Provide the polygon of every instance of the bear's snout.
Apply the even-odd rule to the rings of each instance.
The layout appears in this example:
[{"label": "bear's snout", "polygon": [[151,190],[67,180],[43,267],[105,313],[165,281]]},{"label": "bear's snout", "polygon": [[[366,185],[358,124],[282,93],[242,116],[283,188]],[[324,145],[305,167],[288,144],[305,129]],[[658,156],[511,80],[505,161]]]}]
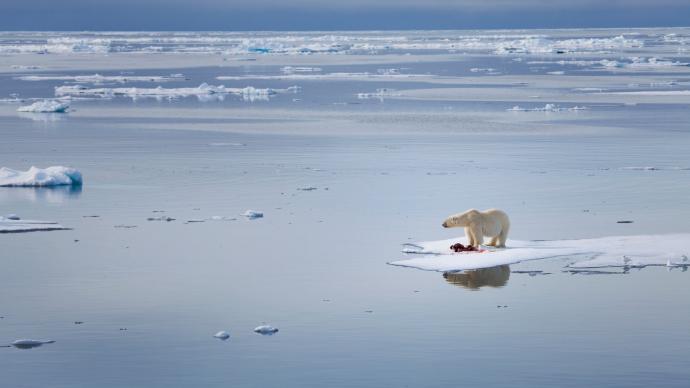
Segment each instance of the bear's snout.
[{"label": "bear's snout", "polygon": [[446,228],[448,227],[447,222],[444,221],[442,224],[443,227]]}]

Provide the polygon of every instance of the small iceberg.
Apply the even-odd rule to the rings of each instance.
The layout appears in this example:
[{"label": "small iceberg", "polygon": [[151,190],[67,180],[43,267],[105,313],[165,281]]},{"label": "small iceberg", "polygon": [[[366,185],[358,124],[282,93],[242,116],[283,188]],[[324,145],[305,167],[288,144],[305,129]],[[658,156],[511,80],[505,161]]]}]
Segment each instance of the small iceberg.
[{"label": "small iceberg", "polygon": [[226,331],[220,331],[213,335],[213,337],[224,341],[230,338],[230,333]]},{"label": "small iceberg", "polygon": [[54,166],[42,169],[32,166],[29,170],[25,171],[14,170],[9,168],[4,167],[0,168],[0,187],[38,187],[61,186],[81,186],[83,182],[82,174],[77,170],[72,168],[61,166]]},{"label": "small iceberg", "polygon": [[45,344],[50,344],[56,342],[52,340],[42,341],[40,340],[24,339],[13,341],[11,345],[17,348],[22,349],[28,349],[37,347],[41,346]]},{"label": "small iceberg", "polygon": [[246,210],[242,215],[248,219],[255,219],[262,218],[264,217],[264,213],[262,212],[251,210]]},{"label": "small iceberg", "polygon": [[43,113],[66,113],[69,107],[69,103],[52,100],[42,100],[27,106],[22,106],[17,109],[18,112]]},{"label": "small iceberg", "polygon": [[56,222],[49,221],[29,220],[22,220],[17,215],[12,214],[4,217],[0,215],[0,233],[16,233],[40,231],[44,231],[65,230],[69,229]]},{"label": "small iceberg", "polygon": [[280,330],[277,328],[273,327],[269,325],[262,325],[257,327],[252,330],[256,333],[263,335],[272,335],[278,332]]}]

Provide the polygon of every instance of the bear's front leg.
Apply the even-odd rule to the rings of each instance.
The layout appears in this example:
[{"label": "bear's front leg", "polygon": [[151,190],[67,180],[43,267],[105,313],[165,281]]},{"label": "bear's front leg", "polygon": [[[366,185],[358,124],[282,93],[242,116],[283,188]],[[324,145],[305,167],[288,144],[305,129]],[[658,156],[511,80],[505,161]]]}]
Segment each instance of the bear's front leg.
[{"label": "bear's front leg", "polygon": [[464,230],[465,230],[465,234],[468,240],[468,245],[470,246],[474,246],[475,243],[475,239],[470,228],[469,227],[465,227]]},{"label": "bear's front leg", "polygon": [[473,236],[472,239],[471,246],[478,247],[483,244],[483,232],[481,228],[482,227],[474,226],[470,226],[470,235]]}]

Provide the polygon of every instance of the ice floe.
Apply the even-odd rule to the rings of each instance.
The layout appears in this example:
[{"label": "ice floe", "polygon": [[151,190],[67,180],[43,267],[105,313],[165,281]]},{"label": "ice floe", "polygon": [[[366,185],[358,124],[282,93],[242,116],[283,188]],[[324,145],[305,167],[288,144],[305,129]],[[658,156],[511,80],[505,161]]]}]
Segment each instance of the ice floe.
[{"label": "ice floe", "polygon": [[22,106],[17,109],[18,112],[41,113],[65,113],[69,108],[69,103],[60,101],[52,100],[40,100],[42,101],[37,101],[30,105],[26,106]]},{"label": "ice floe", "polygon": [[0,216],[0,233],[16,233],[40,231],[44,231],[65,230],[69,229],[56,222],[49,221],[29,220],[23,220],[13,214],[6,216]]},{"label": "ice floe", "polygon": [[264,217],[264,213],[262,212],[251,210],[247,210],[241,215],[249,219],[255,219],[262,218]]},{"label": "ice floe", "polygon": [[226,331],[220,331],[213,335],[213,337],[224,341],[230,338],[230,333]]},{"label": "ice floe", "polygon": [[82,174],[77,169],[61,166],[54,166],[43,169],[32,166],[29,170],[25,171],[14,170],[9,168],[4,167],[0,168],[0,187],[36,187],[59,186],[63,185],[70,186],[80,186],[83,182]]},{"label": "ice floe", "polygon": [[383,99],[389,97],[394,97],[402,95],[393,89],[379,88],[373,93],[358,93],[357,96],[358,99]]},{"label": "ice floe", "polygon": [[571,111],[575,111],[586,110],[590,108],[583,106],[576,106],[567,108],[558,106],[559,105],[548,103],[550,104],[546,104],[542,107],[529,108],[525,108],[520,106],[514,106],[511,108],[507,109],[507,111],[516,112],[552,112]]},{"label": "ice floe", "polygon": [[461,238],[408,244],[404,246],[403,252],[416,255],[414,257],[390,262],[391,265],[443,272],[469,270],[499,266],[534,260],[557,259],[568,261],[566,267],[575,269],[611,267],[632,268],[642,268],[648,266],[666,266],[670,263],[676,266],[684,266],[690,255],[690,234],[621,236],[574,240],[528,241],[509,240],[506,248],[483,247],[482,252],[454,253],[449,247]]},{"label": "ice floe", "polygon": [[263,335],[272,335],[278,332],[280,330],[279,329],[269,325],[262,325],[257,327],[252,330],[256,333]]},{"label": "ice floe", "polygon": [[299,87],[294,86],[283,89],[261,88],[255,88],[250,86],[243,88],[228,88],[223,85],[217,86],[210,85],[206,83],[203,83],[197,87],[171,88],[164,88],[160,86],[153,88],[90,88],[80,85],[68,85],[55,87],[55,96],[88,96],[106,98],[111,98],[117,96],[122,96],[134,98],[166,98],[171,99],[192,96],[202,97],[215,96],[221,96],[229,94],[239,95],[242,99],[249,101],[266,100],[271,96],[281,93],[295,93],[299,91]]},{"label": "ice floe", "polygon": [[41,346],[45,344],[50,344],[56,342],[52,340],[43,340],[23,339],[13,341],[11,345],[17,348],[22,349],[28,349],[37,347]]},{"label": "ice floe", "polygon": [[129,75],[107,76],[96,74],[91,75],[39,75],[19,76],[14,78],[16,79],[26,81],[67,81],[79,83],[92,83],[96,84],[105,83],[116,83],[139,82],[158,82],[181,81],[187,78],[181,74],[172,74],[165,76],[139,76]]}]

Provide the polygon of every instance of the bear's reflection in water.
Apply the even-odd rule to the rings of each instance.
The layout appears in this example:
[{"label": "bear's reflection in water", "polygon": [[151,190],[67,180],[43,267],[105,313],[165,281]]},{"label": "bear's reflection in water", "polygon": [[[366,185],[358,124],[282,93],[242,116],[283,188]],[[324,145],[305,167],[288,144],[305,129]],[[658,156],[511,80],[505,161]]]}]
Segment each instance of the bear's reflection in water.
[{"label": "bear's reflection in water", "polygon": [[442,274],[446,281],[454,285],[472,290],[478,290],[482,287],[501,287],[506,285],[509,279],[511,271],[509,265],[503,265],[494,267],[462,272],[458,273],[448,272]]}]

